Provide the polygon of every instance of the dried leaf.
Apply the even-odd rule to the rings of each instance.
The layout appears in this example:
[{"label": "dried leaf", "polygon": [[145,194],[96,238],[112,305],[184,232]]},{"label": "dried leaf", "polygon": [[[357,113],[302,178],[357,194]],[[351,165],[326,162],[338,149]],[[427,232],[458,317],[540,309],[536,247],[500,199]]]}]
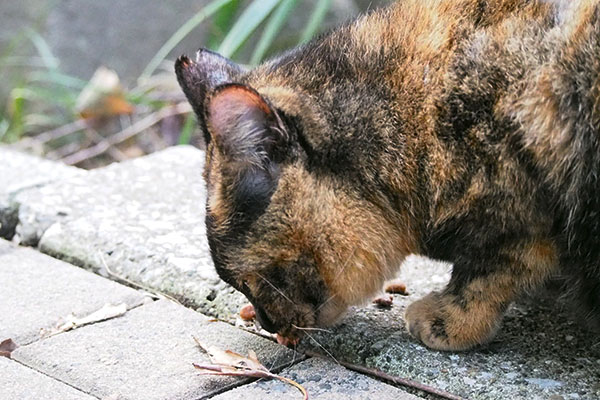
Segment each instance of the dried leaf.
[{"label": "dried leaf", "polygon": [[60,320],[55,327],[49,330],[43,330],[42,335],[43,337],[47,337],[51,336],[90,324],[118,317],[125,314],[127,311],[127,306],[124,302],[117,305],[106,304],[100,309],[84,317],[80,318],[76,317],[73,313]]},{"label": "dried leaf", "polygon": [[249,352],[249,357],[247,358],[239,354],[229,350],[222,350],[215,346],[204,346],[198,339],[194,338],[197,344],[203,351],[207,353],[212,363],[219,366],[244,370],[252,370],[265,372],[270,375],[270,373],[258,360],[255,353],[252,351]]},{"label": "dried leaf", "polygon": [[96,70],[88,85],[82,91],[77,99],[76,108],[84,119],[95,117],[103,117],[133,113],[133,106],[125,99],[118,75],[114,71],[104,67],[101,67]]},{"label": "dried leaf", "polygon": [[194,337],[195,341],[200,348],[207,353],[212,364],[201,364],[193,363],[193,366],[203,375],[235,376],[242,377],[278,379],[295,387],[302,392],[304,400],[308,400],[308,394],[305,388],[298,383],[288,378],[277,375],[272,373],[263,365],[259,361],[256,354],[253,350],[249,350],[248,358],[229,350],[222,350],[214,346],[207,346],[201,343],[198,339]]},{"label": "dried leaf", "polygon": [[11,358],[11,354],[18,346],[13,340],[9,338],[0,342],[0,357],[2,357]]}]

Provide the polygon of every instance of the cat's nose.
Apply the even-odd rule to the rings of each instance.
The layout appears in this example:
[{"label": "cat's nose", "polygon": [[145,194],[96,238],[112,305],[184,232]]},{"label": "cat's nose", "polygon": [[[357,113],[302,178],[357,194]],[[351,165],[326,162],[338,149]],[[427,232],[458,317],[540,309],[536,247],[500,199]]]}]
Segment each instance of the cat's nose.
[{"label": "cat's nose", "polygon": [[265,311],[260,307],[253,305],[256,313],[256,317],[261,327],[267,331],[271,333],[276,333],[277,329],[274,324],[267,315]]}]

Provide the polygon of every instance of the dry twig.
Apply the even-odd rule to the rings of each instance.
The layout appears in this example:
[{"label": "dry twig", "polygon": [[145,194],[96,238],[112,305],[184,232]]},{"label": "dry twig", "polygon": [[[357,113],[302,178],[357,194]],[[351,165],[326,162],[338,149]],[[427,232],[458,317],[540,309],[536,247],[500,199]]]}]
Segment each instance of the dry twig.
[{"label": "dry twig", "polygon": [[191,106],[187,103],[181,103],[170,107],[166,107],[156,112],[149,115],[118,133],[95,145],[81,150],[64,158],[62,161],[69,165],[75,165],[104,153],[113,146],[118,144],[141,133],[151,127],[165,118],[172,116],[191,112]]},{"label": "dry twig", "polygon": [[[403,386],[408,387],[441,397],[448,400],[465,400],[464,398],[430,386],[408,379],[390,375],[378,370],[355,364],[339,361],[339,364],[351,370],[392,383]],[[321,354],[309,351],[306,351],[305,354],[310,357],[315,357],[324,358]]]},{"label": "dry twig", "polygon": [[78,119],[78,120],[49,131],[40,134],[35,136],[35,141],[43,144],[48,142],[54,140],[64,137],[82,130],[88,127],[88,120],[84,119]]}]

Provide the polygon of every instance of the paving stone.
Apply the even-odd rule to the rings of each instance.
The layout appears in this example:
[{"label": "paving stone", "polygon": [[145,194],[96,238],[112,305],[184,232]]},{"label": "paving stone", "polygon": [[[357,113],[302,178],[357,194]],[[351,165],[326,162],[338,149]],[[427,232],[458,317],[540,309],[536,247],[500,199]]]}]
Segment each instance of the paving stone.
[{"label": "paving stone", "polygon": [[180,146],[134,160],[91,171],[87,174],[19,194],[16,199],[19,204],[19,224],[16,229],[23,242],[33,244],[38,243],[42,251],[75,264],[108,276],[107,266],[113,273],[175,297],[207,314],[233,321],[240,307],[245,301],[244,297],[219,279],[210,258],[205,231],[205,187],[202,177],[204,152],[188,146]]},{"label": "paving stone", "polygon": [[245,382],[237,378],[200,375],[192,366],[193,362],[208,362],[207,356],[199,351],[192,338],[193,334],[207,345],[244,354],[253,349],[265,365],[276,370],[287,365],[299,356],[293,351],[270,341],[220,322],[213,322],[203,315],[166,300],[161,300],[132,310],[122,317],[85,327],[19,348],[12,353],[14,359],[90,394],[100,398],[123,399],[198,399],[213,395]]},{"label": "paving stone", "polygon": [[[208,314],[232,320],[244,298],[218,279],[208,254],[204,226],[204,185],[201,179],[203,152],[186,147],[179,147],[136,160],[89,172],[85,178],[77,177],[19,193],[15,198],[20,207],[18,232],[24,241],[38,242],[43,251],[106,275],[109,269],[119,275],[176,296]],[[412,256],[403,267],[401,277],[408,286],[409,296],[396,296],[391,310],[383,310],[370,306],[352,308],[347,316],[331,333],[315,332],[312,336],[338,359],[381,369],[391,374],[412,379],[472,399],[517,398],[541,399],[551,397],[591,399],[600,397],[600,348],[597,337],[586,333],[570,320],[567,311],[544,300],[526,301],[510,308],[498,336],[488,345],[475,351],[459,353],[438,352],[426,348],[408,335],[402,318],[406,306],[434,289],[442,288],[449,277],[450,265]],[[311,340],[304,340],[300,347],[321,351]]]},{"label": "paving stone", "polygon": [[12,200],[17,193],[27,188],[38,186],[46,183],[78,175],[85,174],[82,170],[59,163],[43,159],[15,151],[5,147],[0,146],[0,159],[3,161],[0,164],[0,237],[11,238],[14,233],[15,227],[17,223],[17,209]]},{"label": "paving stone", "polygon": [[0,398],[4,400],[54,400],[58,399],[65,400],[91,400],[95,398],[88,395],[60,382],[22,365],[15,361],[0,357]]},{"label": "paving stone", "polygon": [[[280,375],[291,379],[304,386],[308,393],[310,399],[321,400],[336,400],[340,399],[351,400],[417,400],[418,398],[395,387],[349,370],[332,362],[317,358],[311,358],[281,372]],[[300,393],[295,387],[277,380],[262,380],[235,389],[212,398],[216,400],[236,400],[276,398],[280,400],[297,400],[301,398]]]},{"label": "paving stone", "polygon": [[407,285],[410,296],[395,295],[392,309],[379,309],[372,305],[352,308],[340,324],[332,329],[332,333],[320,332],[310,333],[314,340],[303,339],[298,349],[324,353],[314,342],[316,341],[337,359],[375,368],[396,376],[412,379],[469,399],[547,399],[554,395],[567,399],[600,399],[600,348],[598,336],[586,332],[570,319],[563,306],[554,304],[546,297],[524,300],[510,309],[496,338],[487,346],[473,351],[456,353],[435,351],[425,347],[408,334],[402,317],[406,306],[431,291],[443,287],[450,275],[450,265],[436,262],[421,257],[411,256],[403,266],[400,277]]},{"label": "paving stone", "polygon": [[58,321],[72,313],[79,317],[87,315],[99,309],[108,303],[117,304],[125,302],[130,308],[140,304],[146,297],[137,291],[93,274],[89,272],[39,253],[32,249],[20,248],[0,239],[0,280],[2,288],[0,292],[0,341],[11,337],[18,345],[24,345],[39,339],[41,329],[47,329],[55,326]]}]

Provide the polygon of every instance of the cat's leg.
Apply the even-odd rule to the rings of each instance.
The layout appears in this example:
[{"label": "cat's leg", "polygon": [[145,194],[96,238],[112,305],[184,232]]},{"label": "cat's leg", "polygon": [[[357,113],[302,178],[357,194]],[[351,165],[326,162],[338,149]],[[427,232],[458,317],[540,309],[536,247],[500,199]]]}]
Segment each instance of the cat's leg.
[{"label": "cat's leg", "polygon": [[523,291],[538,285],[557,269],[558,261],[556,248],[550,241],[539,240],[499,250],[494,260],[468,260],[463,258],[459,264],[455,263],[450,283],[443,291],[431,293],[422,299],[413,303],[407,308],[405,319],[409,332],[429,347],[442,350],[465,350],[491,340],[499,327],[504,312],[513,300]]}]

